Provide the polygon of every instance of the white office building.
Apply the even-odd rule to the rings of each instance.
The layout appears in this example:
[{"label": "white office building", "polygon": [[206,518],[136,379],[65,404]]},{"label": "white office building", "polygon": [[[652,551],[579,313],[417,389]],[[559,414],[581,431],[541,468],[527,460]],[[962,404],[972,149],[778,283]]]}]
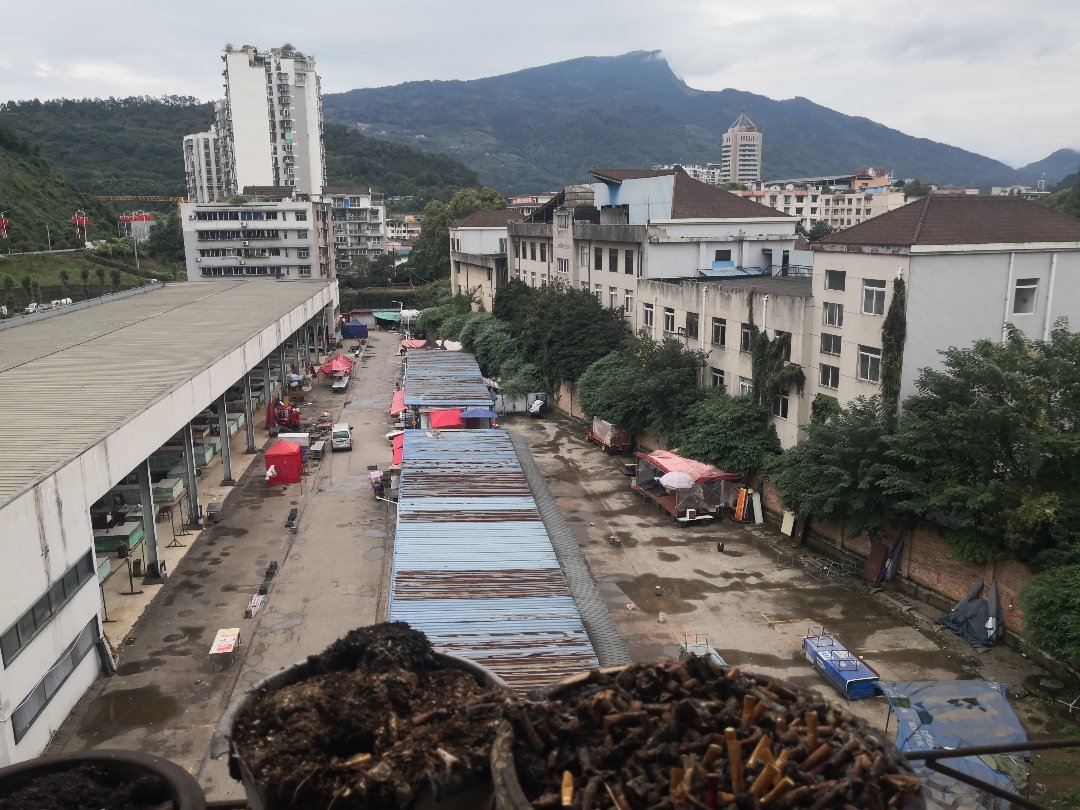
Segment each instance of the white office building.
[{"label": "white office building", "polygon": [[760,181],[763,149],[763,133],[743,112],[726,132],[723,137],[720,175],[723,182],[735,182],[746,184]]}]

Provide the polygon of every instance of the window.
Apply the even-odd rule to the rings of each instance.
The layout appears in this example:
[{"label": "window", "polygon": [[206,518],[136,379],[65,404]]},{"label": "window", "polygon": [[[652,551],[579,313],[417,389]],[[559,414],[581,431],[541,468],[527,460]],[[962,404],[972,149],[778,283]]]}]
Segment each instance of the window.
[{"label": "window", "polygon": [[580,247],[579,266],[583,268],[587,268],[589,264],[589,248],[585,246]]},{"label": "window", "polygon": [[858,350],[858,379],[875,383],[880,381],[881,349],[859,345]]},{"label": "window", "polygon": [[663,327],[665,332],[670,333],[675,333],[675,316],[674,309],[664,307],[664,323]]},{"label": "window", "polygon": [[751,345],[753,337],[753,327],[749,324],[744,323],[741,328],[740,345],[740,352],[749,352],[751,349]]},{"label": "window", "polygon": [[714,261],[720,262],[721,261],[731,261],[731,249],[726,249],[722,250],[718,249],[719,250],[715,250]]},{"label": "window", "polygon": [[297,258],[301,259],[305,259],[309,258],[310,252],[308,249],[298,249],[297,254]]},{"label": "window", "polygon": [[653,305],[648,303],[643,305],[643,319],[644,325],[651,328],[654,323],[654,309]]},{"label": "window", "polygon": [[819,383],[822,387],[834,389],[838,388],[839,384],[839,367],[830,365],[822,364],[819,371]]},{"label": "window", "polygon": [[536,287],[537,283],[536,272],[531,272],[531,281],[530,283],[532,287]]},{"label": "window", "polygon": [[536,242],[530,242],[530,260],[535,261],[537,257],[537,246]]},{"label": "window", "polygon": [[825,270],[825,289],[839,289],[842,293],[843,287],[848,279],[848,273],[844,270]]},{"label": "window", "polygon": [[719,346],[726,346],[726,319],[714,317],[712,320],[712,344]]},{"label": "window", "polygon": [[745,396],[750,396],[753,392],[753,384],[751,378],[743,377],[740,376],[739,381],[740,391],[740,395]]},{"label": "window", "polygon": [[498,252],[501,254],[505,254],[507,250],[507,238],[500,238],[498,241]]},{"label": "window", "polygon": [[779,418],[786,419],[788,418],[788,413],[789,399],[787,393],[781,393],[778,397],[773,400],[771,411],[773,415]]},{"label": "window", "polygon": [[567,259],[560,258],[556,260],[556,268],[558,272],[565,273],[569,274],[569,260]]},{"label": "window", "polygon": [[1015,286],[1013,308],[1013,314],[1034,314],[1037,296],[1038,278],[1026,278],[1024,279],[1017,279]]},{"label": "window", "polygon": [[520,258],[520,243],[515,240],[513,244],[514,244],[514,258]]},{"label": "window", "polygon": [[18,654],[51,619],[67,601],[75,595],[83,584],[96,575],[92,553],[88,552],[59,578],[43,596],[0,636],[0,649],[4,666],[8,666]]},{"label": "window", "polygon": [[826,303],[823,303],[823,323],[827,326],[842,327],[843,323],[843,305],[835,303]]},{"label": "window", "polygon": [[624,270],[625,274],[634,274],[634,250],[626,250],[624,253]]},{"label": "window", "polygon": [[614,287],[609,287],[609,305],[611,309],[616,309],[619,305],[620,292],[618,288]]},{"label": "window", "polygon": [[547,261],[546,252],[546,243],[542,242],[539,245],[539,259],[542,263]]},{"label": "window", "polygon": [[724,370],[713,367],[710,368],[711,385],[713,388],[726,389],[725,378],[725,374]]},{"label": "window", "polygon": [[557,228],[564,230],[570,228],[570,218],[568,212],[559,212],[556,217],[557,221]]},{"label": "window", "polygon": [[841,336],[836,334],[822,333],[821,338],[821,346],[820,351],[825,354],[840,356],[841,352]]},{"label": "window", "polygon": [[625,302],[624,306],[627,313],[633,313],[634,297],[634,291],[627,289],[625,292]]},{"label": "window", "polygon": [[608,270],[611,272],[618,272],[619,255],[620,251],[617,249],[609,249],[609,261]]},{"label": "window", "polygon": [[305,239],[309,238],[308,230],[305,229],[297,231],[297,239]]},{"label": "window", "polygon": [[686,334],[688,338],[697,339],[699,334],[699,318],[698,313],[687,312],[686,317]]},{"label": "window", "polygon": [[595,248],[594,253],[594,262],[593,269],[598,270],[602,270],[603,248]]},{"label": "window", "polygon": [[885,280],[864,280],[863,287],[863,314],[876,315],[884,315],[885,301]]}]

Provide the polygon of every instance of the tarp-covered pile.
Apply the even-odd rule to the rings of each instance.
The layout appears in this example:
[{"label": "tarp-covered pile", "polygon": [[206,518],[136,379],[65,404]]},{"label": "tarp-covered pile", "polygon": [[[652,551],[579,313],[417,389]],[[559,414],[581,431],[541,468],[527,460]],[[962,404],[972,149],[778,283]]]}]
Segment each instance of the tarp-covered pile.
[{"label": "tarp-covered pile", "polygon": [[669,473],[687,473],[693,480],[692,486],[674,489],[677,510],[690,508],[714,513],[727,503],[727,484],[742,480],[738,474],[723,471],[711,465],[682,457],[669,451],[657,450],[650,453],[636,452],[639,463],[635,481],[638,487],[661,486],[659,479]]},{"label": "tarp-covered pile", "polygon": [[980,579],[972,588],[964,600],[957,603],[946,616],[939,618],[937,622],[945,626],[977,648],[994,646],[1004,634],[1004,616],[1000,603],[996,581],[992,581],[986,600],[981,597],[984,581]]}]

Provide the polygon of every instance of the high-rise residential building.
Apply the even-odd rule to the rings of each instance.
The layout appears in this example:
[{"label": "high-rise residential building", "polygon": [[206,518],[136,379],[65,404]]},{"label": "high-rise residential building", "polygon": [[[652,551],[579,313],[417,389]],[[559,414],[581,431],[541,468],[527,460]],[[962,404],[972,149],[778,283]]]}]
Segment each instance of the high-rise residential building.
[{"label": "high-rise residential building", "polygon": [[184,157],[187,186],[187,201],[204,203],[212,202],[223,196],[222,173],[219,163],[220,151],[218,147],[218,135],[216,127],[212,125],[208,131],[184,136]]},{"label": "high-rise residential building", "polygon": [[372,260],[386,253],[388,248],[386,213],[383,194],[375,193],[370,187],[346,186],[324,187],[321,199],[330,204],[332,231],[332,247],[336,255],[338,271],[358,270],[361,260]]},{"label": "high-rise residential building", "polygon": [[720,178],[725,182],[736,182],[745,184],[760,181],[763,145],[763,133],[743,111],[723,136]]}]

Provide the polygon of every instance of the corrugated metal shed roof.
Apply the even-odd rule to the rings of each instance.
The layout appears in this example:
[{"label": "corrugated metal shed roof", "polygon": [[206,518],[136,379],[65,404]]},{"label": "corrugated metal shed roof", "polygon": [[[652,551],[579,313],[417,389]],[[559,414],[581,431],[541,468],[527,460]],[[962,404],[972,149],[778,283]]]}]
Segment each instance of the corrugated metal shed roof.
[{"label": "corrugated metal shed roof", "polygon": [[327,287],[319,282],[277,283],[260,279],[255,281],[213,281],[176,284],[4,330],[0,335],[0,503],[5,504],[49,473],[84,452],[149,407]]},{"label": "corrugated metal shed roof", "polygon": [[597,665],[597,660],[508,434],[498,430],[406,431],[389,611],[390,620],[404,620],[426,633],[437,648],[469,658],[489,667],[515,687],[527,691]]},{"label": "corrugated metal shed roof", "polygon": [[404,380],[405,402],[407,406],[434,407],[491,407],[493,400],[483,380],[478,364],[472,355],[460,352],[437,350],[420,352],[410,352]]}]

